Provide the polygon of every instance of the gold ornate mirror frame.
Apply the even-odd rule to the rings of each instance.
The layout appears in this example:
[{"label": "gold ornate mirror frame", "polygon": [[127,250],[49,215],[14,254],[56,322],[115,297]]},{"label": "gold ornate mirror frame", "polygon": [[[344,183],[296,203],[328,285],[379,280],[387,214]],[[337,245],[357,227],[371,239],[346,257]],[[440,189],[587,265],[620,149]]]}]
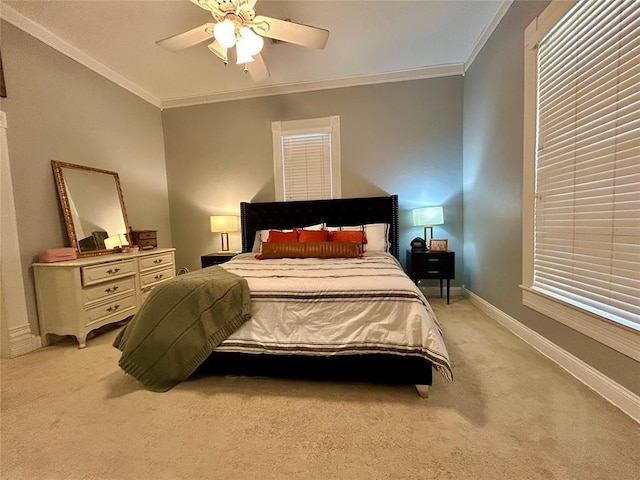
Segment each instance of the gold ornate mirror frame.
[{"label": "gold ornate mirror frame", "polygon": [[52,167],[61,207],[65,221],[70,246],[75,249],[80,257],[111,254],[120,252],[120,246],[130,243],[128,221],[118,174],[115,172],[52,160]]}]

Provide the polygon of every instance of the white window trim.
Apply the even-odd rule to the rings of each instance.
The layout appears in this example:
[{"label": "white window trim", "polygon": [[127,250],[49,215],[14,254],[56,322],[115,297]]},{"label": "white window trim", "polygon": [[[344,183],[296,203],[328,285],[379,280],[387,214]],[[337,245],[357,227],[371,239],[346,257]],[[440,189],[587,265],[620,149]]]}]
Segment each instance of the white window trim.
[{"label": "white window trim", "polygon": [[553,0],[549,6],[535,19],[528,26],[525,31],[524,60],[524,128],[523,151],[523,229],[522,300],[524,305],[533,309],[640,362],[640,332],[597,315],[593,314],[550,296],[533,287],[534,241],[535,169],[535,155],[537,131],[536,114],[537,94],[536,81],[536,45],[559,20],[573,7],[577,0]]},{"label": "white window trim", "polygon": [[274,165],[275,197],[277,201],[284,201],[283,176],[282,147],[282,137],[289,135],[311,133],[331,133],[331,156],[332,184],[333,198],[341,198],[341,166],[340,143],[340,116],[334,116],[310,119],[289,121],[278,121],[272,122],[273,155]]}]

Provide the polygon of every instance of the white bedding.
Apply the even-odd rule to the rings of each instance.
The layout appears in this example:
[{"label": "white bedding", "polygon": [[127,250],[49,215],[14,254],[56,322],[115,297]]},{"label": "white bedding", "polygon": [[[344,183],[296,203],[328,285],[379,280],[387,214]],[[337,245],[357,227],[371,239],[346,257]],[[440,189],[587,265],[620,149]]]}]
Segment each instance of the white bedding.
[{"label": "white bedding", "polygon": [[366,353],[382,353],[419,356],[429,359],[435,368],[448,380],[452,379],[451,367],[439,324],[430,306],[421,292],[403,271],[397,260],[390,253],[370,252],[362,259],[321,259],[313,258],[256,260],[253,253],[241,254],[221,266],[227,270],[246,278],[251,292],[251,318],[217,347],[217,351],[259,353],[317,355],[332,355]]}]

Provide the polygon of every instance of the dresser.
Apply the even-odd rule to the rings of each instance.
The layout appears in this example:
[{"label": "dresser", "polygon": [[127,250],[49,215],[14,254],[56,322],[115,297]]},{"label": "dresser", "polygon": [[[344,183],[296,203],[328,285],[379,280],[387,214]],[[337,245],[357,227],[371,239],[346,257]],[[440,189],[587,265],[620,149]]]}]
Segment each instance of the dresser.
[{"label": "dresser", "polygon": [[175,276],[175,248],[166,248],[132,253],[123,253],[81,258],[64,262],[50,263],[36,263],[32,265],[34,274],[40,332],[44,344],[47,344],[47,334],[75,335],[81,349],[85,347],[87,334],[92,331],[105,325],[123,320],[135,314],[150,291],[159,284]]},{"label": "dresser", "polygon": [[406,250],[406,259],[407,273],[416,283],[421,279],[440,279],[440,296],[442,299],[443,291],[443,280],[446,280],[447,304],[450,302],[450,280],[455,278],[455,252],[449,251],[439,252],[423,249]]}]

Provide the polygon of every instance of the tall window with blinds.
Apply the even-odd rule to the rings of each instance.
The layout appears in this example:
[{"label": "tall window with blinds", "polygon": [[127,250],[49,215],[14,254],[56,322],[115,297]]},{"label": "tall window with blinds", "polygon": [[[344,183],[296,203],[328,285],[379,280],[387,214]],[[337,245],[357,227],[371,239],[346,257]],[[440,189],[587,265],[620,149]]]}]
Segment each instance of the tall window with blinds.
[{"label": "tall window with blinds", "polygon": [[339,116],[322,118],[272,123],[275,190],[277,201],[290,201],[341,198],[340,151],[340,139]]},{"label": "tall window with blinds", "polygon": [[536,45],[537,130],[535,168],[533,272],[533,288],[571,305],[640,331],[640,2],[624,0],[583,0],[576,3]]}]

